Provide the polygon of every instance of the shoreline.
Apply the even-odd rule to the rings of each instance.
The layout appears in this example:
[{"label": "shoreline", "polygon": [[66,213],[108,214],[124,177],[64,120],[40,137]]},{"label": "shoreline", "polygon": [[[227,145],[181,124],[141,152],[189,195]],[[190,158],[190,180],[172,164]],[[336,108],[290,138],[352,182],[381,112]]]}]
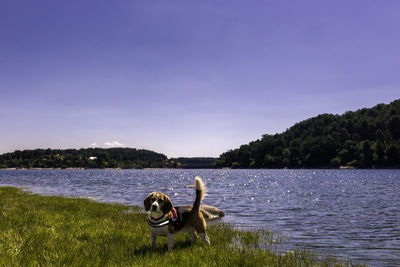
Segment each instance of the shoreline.
[{"label": "shoreline", "polygon": [[[168,253],[166,238],[158,238],[156,248],[150,247],[148,226],[146,222],[147,216],[140,207],[108,203],[102,203],[84,198],[72,198],[57,196],[45,196],[24,191],[19,188],[0,186],[0,200],[4,204],[0,209],[3,215],[0,225],[3,230],[0,234],[0,250],[4,252],[0,256],[0,262],[6,265],[30,266],[35,264],[40,265],[74,265],[85,266],[89,265],[116,266],[176,266],[201,265],[240,266],[321,266],[350,266],[348,261],[338,258],[315,254],[308,250],[284,251],[277,251],[276,247],[281,241],[280,237],[266,230],[248,231],[238,229],[231,225],[217,222],[208,225],[208,231],[211,241],[211,245],[207,246],[200,241],[194,243],[183,233],[175,236],[175,248]],[[22,227],[25,231],[17,231],[16,226]]]},{"label": "shoreline", "polygon": [[342,171],[353,170],[400,170],[400,168],[386,167],[388,168],[357,168],[349,166],[340,166],[340,168],[322,168],[324,167],[318,168],[278,168],[274,169],[264,168],[257,169],[247,168],[226,168],[228,167],[220,168],[84,168],[80,167],[58,168],[0,168],[0,172],[5,170],[9,171],[14,170],[338,170]]}]

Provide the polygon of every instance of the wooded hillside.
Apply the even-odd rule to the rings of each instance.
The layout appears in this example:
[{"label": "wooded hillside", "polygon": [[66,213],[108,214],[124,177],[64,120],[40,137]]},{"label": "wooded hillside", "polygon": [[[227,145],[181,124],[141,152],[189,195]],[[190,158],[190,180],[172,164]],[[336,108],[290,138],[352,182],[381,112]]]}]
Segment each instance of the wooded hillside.
[{"label": "wooded hillside", "polygon": [[222,154],[215,163],[215,167],[248,168],[316,168],[348,166],[359,168],[400,168],[400,99],[388,104],[379,104],[372,108],[364,108],[353,112],[349,111],[341,115],[323,114],[300,122],[280,134],[270,135],[266,134],[260,139]]}]

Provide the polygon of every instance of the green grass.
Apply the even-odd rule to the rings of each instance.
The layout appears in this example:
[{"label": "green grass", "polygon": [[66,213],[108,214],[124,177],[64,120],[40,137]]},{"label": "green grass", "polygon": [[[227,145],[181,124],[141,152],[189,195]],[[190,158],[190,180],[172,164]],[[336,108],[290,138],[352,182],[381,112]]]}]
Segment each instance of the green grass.
[{"label": "green grass", "polygon": [[158,237],[156,249],[150,248],[149,233],[146,221],[146,215],[140,212],[140,208],[114,204],[99,203],[85,199],[81,199],[45,196],[28,193],[16,188],[6,187],[0,187],[0,265],[5,266],[351,266],[351,263],[341,263],[331,258],[321,258],[307,251],[298,251],[279,254],[274,249],[276,236],[264,230],[251,232],[239,230],[230,225],[219,223],[209,225],[208,231],[212,246],[207,246],[200,240],[196,243],[192,243],[186,234],[179,234],[175,236],[175,248],[168,253],[166,238]]}]

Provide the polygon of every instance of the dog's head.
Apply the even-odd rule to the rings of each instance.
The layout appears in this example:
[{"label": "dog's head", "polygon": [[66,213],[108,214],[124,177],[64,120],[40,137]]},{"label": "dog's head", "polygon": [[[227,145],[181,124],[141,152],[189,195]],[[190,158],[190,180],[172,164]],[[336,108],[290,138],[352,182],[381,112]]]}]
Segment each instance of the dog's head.
[{"label": "dog's head", "polygon": [[156,192],[152,192],[144,201],[144,206],[146,211],[149,211],[153,213],[158,213],[162,212],[163,214],[167,214],[172,208],[172,203],[169,197],[166,195],[162,193]]}]

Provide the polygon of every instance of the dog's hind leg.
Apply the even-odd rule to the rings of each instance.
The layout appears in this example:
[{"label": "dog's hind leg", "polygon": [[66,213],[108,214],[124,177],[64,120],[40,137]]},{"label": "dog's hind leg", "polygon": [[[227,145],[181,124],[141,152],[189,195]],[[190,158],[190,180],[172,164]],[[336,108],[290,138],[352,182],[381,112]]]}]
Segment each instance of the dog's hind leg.
[{"label": "dog's hind leg", "polygon": [[210,241],[208,235],[207,237],[206,228],[207,230],[206,222],[203,217],[202,213],[199,212],[198,215],[199,217],[198,222],[200,222],[195,225],[195,229],[202,239],[209,245],[210,245]]},{"label": "dog's hind leg", "polygon": [[197,237],[195,233],[195,231],[196,230],[192,229],[188,231],[189,236],[191,237],[194,242],[196,242],[198,238]]},{"label": "dog's hind leg", "polygon": [[206,245],[210,245],[210,241],[209,238],[205,232],[203,233],[199,233],[200,237],[208,244]]},{"label": "dog's hind leg", "polygon": [[202,213],[199,212],[198,214],[199,218],[199,220],[198,218],[199,223],[195,225],[195,229],[202,239],[209,245],[210,245],[210,241],[208,236],[207,235],[206,230],[207,226],[206,225],[206,221],[205,221],[203,216]]}]

